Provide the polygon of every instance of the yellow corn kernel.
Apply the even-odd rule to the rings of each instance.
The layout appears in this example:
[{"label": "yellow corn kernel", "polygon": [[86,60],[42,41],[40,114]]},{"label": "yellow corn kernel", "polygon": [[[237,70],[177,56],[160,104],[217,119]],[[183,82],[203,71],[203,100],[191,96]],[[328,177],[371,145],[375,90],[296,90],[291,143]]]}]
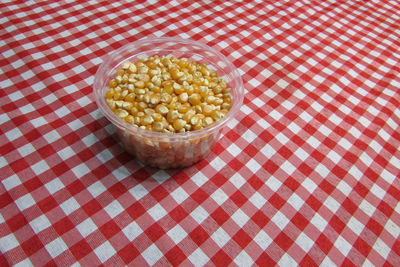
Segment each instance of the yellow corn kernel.
[{"label": "yellow corn kernel", "polygon": [[184,92],[180,94],[179,97],[179,101],[182,103],[187,103],[188,99],[188,94],[185,92]]},{"label": "yellow corn kernel", "polygon": [[185,93],[185,90],[183,86],[175,82],[173,83],[173,87],[175,94],[177,94],[178,95],[183,93],[184,91]]},{"label": "yellow corn kernel", "polygon": [[153,114],[152,112],[152,116],[155,121],[160,122],[162,121],[163,117],[160,113],[158,113],[154,112]]},{"label": "yellow corn kernel", "polygon": [[212,111],[210,115],[213,120],[216,121],[220,120],[223,116],[223,115],[220,111],[216,110]]},{"label": "yellow corn kernel", "polygon": [[181,119],[177,119],[173,122],[173,126],[176,131],[179,131],[185,127],[186,123],[186,121]]},{"label": "yellow corn kernel", "polygon": [[146,108],[145,110],[144,108],[144,113],[148,115],[153,115],[151,114],[155,113],[154,109],[150,108]]},{"label": "yellow corn kernel", "polygon": [[210,74],[210,70],[209,72],[208,68],[203,65],[202,67],[201,65],[200,72],[205,76],[209,76]]},{"label": "yellow corn kernel", "polygon": [[126,72],[122,69],[121,69],[117,71],[116,74],[116,75],[121,77],[122,79],[122,77],[125,73]]},{"label": "yellow corn kernel", "polygon": [[134,117],[139,111],[137,107],[132,107],[130,110],[130,112]]},{"label": "yellow corn kernel", "polygon": [[171,101],[171,103],[169,103],[168,108],[171,110],[176,110],[177,106],[177,105],[176,101]]},{"label": "yellow corn kernel", "polygon": [[116,80],[114,79],[112,79],[109,83],[109,87],[111,88],[115,88],[118,84]]},{"label": "yellow corn kernel", "polygon": [[198,123],[192,126],[192,129],[195,130],[199,130],[203,128],[203,121],[200,119]]},{"label": "yellow corn kernel", "polygon": [[203,121],[203,127],[207,127],[211,125],[214,121],[211,117],[206,117]]},{"label": "yellow corn kernel", "polygon": [[138,105],[138,107],[137,107],[139,111],[145,111],[143,110],[147,108],[147,104],[144,102],[139,102]]},{"label": "yellow corn kernel", "polygon": [[171,63],[169,59],[170,58],[164,57],[162,58],[161,59],[161,63],[166,67]]},{"label": "yellow corn kernel", "polygon": [[179,113],[175,110],[170,110],[167,114],[167,120],[169,123],[173,123],[175,120],[179,118]]},{"label": "yellow corn kernel", "polygon": [[147,115],[143,116],[143,117],[141,121],[142,125],[146,126],[147,125],[151,125],[154,121],[154,120],[151,115]]},{"label": "yellow corn kernel", "polygon": [[121,96],[120,92],[114,92],[113,99],[115,100],[119,100],[120,98],[120,94]]},{"label": "yellow corn kernel", "polygon": [[122,105],[122,108],[126,110],[130,110],[133,106],[134,105],[130,102],[126,102],[124,101]]},{"label": "yellow corn kernel", "polygon": [[169,109],[164,105],[162,104],[160,104],[156,106],[155,111],[160,114],[164,115],[168,113],[169,111]]},{"label": "yellow corn kernel", "polygon": [[178,65],[182,68],[186,68],[187,67],[189,63],[186,58],[183,58],[178,61]]},{"label": "yellow corn kernel", "polygon": [[222,109],[227,109],[228,111],[231,107],[231,104],[229,103],[224,103],[221,105]]},{"label": "yellow corn kernel", "polygon": [[212,95],[208,95],[205,100],[208,104],[213,104],[215,100],[215,97]]},{"label": "yellow corn kernel", "polygon": [[114,110],[116,107],[115,100],[111,99],[106,99],[106,102],[108,106],[111,110]]},{"label": "yellow corn kernel", "polygon": [[106,98],[108,99],[112,99],[114,95],[115,92],[114,89],[110,88],[112,89],[107,90],[106,94]]},{"label": "yellow corn kernel", "polygon": [[130,64],[129,68],[128,69],[129,73],[131,73],[132,74],[137,72],[137,69],[135,64]]},{"label": "yellow corn kernel", "polygon": [[201,103],[201,96],[197,93],[193,93],[195,94],[190,95],[188,99],[189,103],[193,105],[193,106],[197,105]]},{"label": "yellow corn kernel", "polygon": [[172,96],[170,94],[166,93],[162,93],[161,96],[161,97],[160,101],[164,103],[170,103],[172,99]]},{"label": "yellow corn kernel", "polygon": [[214,104],[218,106],[221,106],[223,103],[223,99],[219,98],[216,97],[214,101]]},{"label": "yellow corn kernel", "polygon": [[161,132],[164,128],[164,127],[163,123],[159,122],[160,121],[157,121],[153,122],[152,126],[152,130],[153,130],[157,132]]},{"label": "yellow corn kernel", "polygon": [[185,105],[181,104],[183,105],[178,106],[177,110],[179,111],[177,112],[183,113],[181,114],[188,112],[190,108],[190,106]]},{"label": "yellow corn kernel", "polygon": [[123,90],[121,93],[120,98],[123,99],[128,95],[129,91],[127,90]]},{"label": "yellow corn kernel", "polygon": [[160,102],[161,98],[161,95],[159,94],[152,94],[150,98],[150,103],[154,105],[156,105]]},{"label": "yellow corn kernel", "polygon": [[124,118],[130,114],[125,110],[121,109],[117,109],[115,112],[115,114],[119,117],[123,119]]},{"label": "yellow corn kernel", "polygon": [[184,73],[180,71],[176,68],[172,68],[170,71],[170,74],[171,76],[174,80],[178,80],[183,77]]},{"label": "yellow corn kernel", "polygon": [[174,90],[172,82],[168,81],[166,82],[164,82],[163,85],[163,92],[169,94],[169,95],[173,94]]},{"label": "yellow corn kernel", "polygon": [[183,116],[182,119],[186,121],[186,122],[190,122],[190,121],[195,114],[195,111],[193,109],[189,109]]},{"label": "yellow corn kernel", "polygon": [[213,106],[209,105],[204,105],[203,109],[203,113],[205,116],[209,116],[212,112],[214,110]]},{"label": "yellow corn kernel", "polygon": [[131,93],[129,94],[126,96],[125,96],[124,100],[128,102],[134,102],[135,100],[136,95],[135,93]]},{"label": "yellow corn kernel", "polygon": [[131,115],[129,115],[125,117],[124,120],[129,123],[133,123],[134,121],[134,117]]},{"label": "yellow corn kernel", "polygon": [[136,82],[135,83],[135,87],[138,88],[144,88],[145,84],[144,81],[140,80]]}]

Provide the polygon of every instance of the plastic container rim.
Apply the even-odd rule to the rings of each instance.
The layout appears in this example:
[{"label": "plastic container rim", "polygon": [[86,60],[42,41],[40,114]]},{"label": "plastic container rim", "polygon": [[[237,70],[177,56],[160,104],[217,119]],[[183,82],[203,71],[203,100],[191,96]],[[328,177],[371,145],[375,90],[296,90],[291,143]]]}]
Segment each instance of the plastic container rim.
[{"label": "plastic container rim", "polygon": [[[159,139],[169,139],[169,141],[178,141],[188,139],[192,139],[207,135],[223,127],[239,110],[244,98],[244,89],[242,79],[237,69],[228,58],[218,51],[200,42],[190,40],[167,37],[160,37],[158,38],[149,38],[143,39],[130,43],[119,48],[113,52],[107,55],[95,74],[94,83],[94,92],[96,103],[105,117],[116,126],[132,134],[138,135],[152,139],[154,138]],[[107,105],[105,99],[105,91],[108,87],[106,82],[103,78],[108,69],[106,69],[108,62],[114,57],[125,50],[146,44],[157,43],[161,42],[176,42],[184,44],[196,45],[217,55],[232,71],[234,78],[238,84],[230,89],[236,92],[236,96],[240,99],[235,99],[232,93],[233,104],[229,112],[219,121],[203,129],[181,133],[168,133],[149,131],[136,126],[134,126],[116,116]],[[145,51],[175,51],[172,49],[160,49],[154,48]],[[130,57],[143,53],[130,53]],[[118,63],[117,66],[121,65],[125,60]]]}]

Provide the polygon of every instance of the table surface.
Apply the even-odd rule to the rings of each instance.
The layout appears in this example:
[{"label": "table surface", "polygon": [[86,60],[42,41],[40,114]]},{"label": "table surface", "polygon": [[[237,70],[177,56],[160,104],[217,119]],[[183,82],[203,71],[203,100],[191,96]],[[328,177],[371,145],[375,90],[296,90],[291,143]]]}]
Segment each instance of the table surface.
[{"label": "table surface", "polygon": [[[0,13],[0,265],[81,266],[211,265],[312,266],[400,266],[400,7],[397,1],[175,1],[91,1],[1,1]],[[117,141],[115,129],[100,112],[94,100],[92,87],[94,75],[105,56],[123,45],[143,38],[169,36],[200,41],[220,51],[231,60],[241,73],[245,89],[244,103],[239,113],[227,127],[208,158],[184,170],[156,170],[142,165],[123,150]]]}]

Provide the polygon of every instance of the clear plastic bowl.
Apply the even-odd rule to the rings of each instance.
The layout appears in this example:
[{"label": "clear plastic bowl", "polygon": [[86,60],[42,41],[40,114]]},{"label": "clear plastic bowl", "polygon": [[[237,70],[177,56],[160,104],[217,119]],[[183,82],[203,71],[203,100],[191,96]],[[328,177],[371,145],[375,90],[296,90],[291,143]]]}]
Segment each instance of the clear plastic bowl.
[{"label": "clear plastic bowl", "polygon": [[[209,46],[195,41],[172,38],[152,38],[137,41],[121,47],[106,57],[95,75],[94,82],[94,96],[101,111],[116,128],[119,137],[125,150],[147,165],[163,169],[187,167],[203,159],[210,153],[213,146],[219,138],[221,131],[228,121],[232,119],[242,105],[244,94],[243,82],[238,71],[230,61],[222,54]],[[155,55],[164,56],[173,56],[177,58],[188,58],[188,60],[206,64],[210,68],[216,70],[219,76],[223,78],[231,89],[232,101],[232,108],[222,119],[206,128],[199,130],[182,133],[163,133],[146,130],[134,126],[121,119],[112,112],[106,104],[105,95],[110,80],[114,78],[117,70],[121,68],[123,63],[128,60],[134,62],[142,58],[147,58]]]}]

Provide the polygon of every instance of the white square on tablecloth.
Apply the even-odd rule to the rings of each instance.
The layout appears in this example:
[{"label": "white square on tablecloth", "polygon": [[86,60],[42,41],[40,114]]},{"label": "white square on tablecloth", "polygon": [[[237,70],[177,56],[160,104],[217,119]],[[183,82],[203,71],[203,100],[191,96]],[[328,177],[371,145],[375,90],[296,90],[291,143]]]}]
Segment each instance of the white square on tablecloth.
[{"label": "white square on tablecloth", "polygon": [[18,152],[24,157],[36,151],[36,150],[32,145],[31,143],[28,143],[23,146],[18,148],[17,147]]},{"label": "white square on tablecloth", "polygon": [[236,224],[241,228],[247,223],[250,218],[239,208],[231,217]]},{"label": "white square on tablecloth", "polygon": [[64,184],[58,179],[60,178],[56,178],[45,184],[45,186],[51,195],[58,191],[64,188]]},{"label": "white square on tablecloth", "polygon": [[143,231],[138,224],[134,221],[133,221],[123,229],[122,230],[123,232],[130,242],[132,241],[138,236],[143,233]]},{"label": "white square on tablecloth", "polygon": [[4,253],[13,249],[14,248],[19,246],[19,244],[13,233],[10,234],[1,238],[0,239],[0,250],[3,254]]},{"label": "white square on tablecloth", "polygon": [[261,209],[267,201],[260,193],[256,192],[249,198],[249,200],[257,209]]},{"label": "white square on tablecloth", "polygon": [[248,143],[252,143],[257,137],[257,135],[249,129],[242,135],[242,139],[243,137]]},{"label": "white square on tablecloth", "polygon": [[193,176],[192,176],[191,180],[199,187],[200,187],[209,180],[208,179],[200,170],[199,172],[198,172]]},{"label": "white square on tablecloth", "polygon": [[7,191],[11,190],[11,189],[16,187],[21,184],[21,180],[19,178],[16,174],[13,174],[13,175],[2,181],[3,185]]},{"label": "white square on tablecloth", "polygon": [[246,181],[239,173],[235,173],[229,180],[238,190]]},{"label": "white square on tablecloth", "polygon": [[49,253],[53,259],[68,249],[67,245],[65,243],[62,238],[59,237],[57,238],[45,246],[46,249]]},{"label": "white square on tablecloth", "polygon": [[81,164],[73,168],[72,171],[76,176],[78,178],[80,178],[84,176],[88,173],[90,172],[90,170],[85,163],[81,163]]},{"label": "white square on tablecloth", "polygon": [[330,196],[328,196],[324,203],[324,206],[328,208],[333,214],[335,214],[337,210],[341,207],[341,204],[336,201],[335,199]]},{"label": "white square on tablecloth", "polygon": [[205,209],[200,206],[199,206],[194,210],[193,210],[190,214],[195,221],[199,224],[201,224],[209,215]]},{"label": "white square on tablecloth", "polygon": [[282,186],[282,182],[281,182],[273,176],[270,176],[265,183],[273,192],[277,192],[278,189]]},{"label": "white square on tablecloth", "polygon": [[40,117],[30,120],[30,122],[33,126],[37,128],[48,123],[43,117]]},{"label": "white square on tablecloth", "polygon": [[225,165],[226,167],[226,164],[220,157],[216,156],[210,163],[210,164],[216,171],[220,171]]},{"label": "white square on tablecloth", "polygon": [[119,200],[115,200],[112,202],[103,209],[108,213],[108,215],[112,218],[114,218],[124,211],[124,209],[118,201]]},{"label": "white square on tablecloth", "polygon": [[171,195],[178,204],[180,204],[188,198],[189,196],[186,192],[185,190],[180,187],[179,187],[171,193]]},{"label": "white square on tablecloth", "polygon": [[235,157],[240,154],[241,150],[236,144],[232,143],[227,149],[227,150],[231,155]]},{"label": "white square on tablecloth", "polygon": [[295,241],[296,244],[307,253],[313,246],[316,243],[311,239],[303,232],[299,234],[299,235]]},{"label": "white square on tablecloth", "polygon": [[261,231],[254,237],[254,241],[259,245],[262,250],[266,250],[268,247],[273,241],[271,237],[263,230],[259,230]]},{"label": "white square on tablecloth", "polygon": [[383,170],[380,176],[381,177],[387,182],[390,184],[394,183],[393,182],[396,178],[396,176],[386,170]]},{"label": "white square on tablecloth", "polygon": [[296,266],[296,262],[289,254],[285,253],[280,259],[278,262],[278,266]]},{"label": "white square on tablecloth", "polygon": [[74,152],[71,148],[71,147],[68,146],[63,149],[57,152],[57,153],[60,157],[61,159],[65,161],[66,160],[72,156],[76,154]]},{"label": "white square on tablecloth", "polygon": [[29,258],[25,258],[25,259],[21,261],[14,265],[12,266],[15,267],[20,267],[33,266],[33,265]]},{"label": "white square on tablecloth", "polygon": [[346,257],[351,249],[352,249],[352,245],[345,239],[340,235],[339,235],[334,244],[335,247]]},{"label": "white square on tablecloth", "polygon": [[275,223],[275,224],[279,229],[283,230],[290,221],[282,212],[278,211],[277,211],[275,215],[271,218],[271,221]]},{"label": "white square on tablecloth", "polygon": [[29,224],[35,233],[37,234],[43,230],[51,226],[51,224],[50,222],[44,214],[40,216],[29,222]]},{"label": "white square on tablecloth", "polygon": [[[272,157],[275,153],[276,155],[276,150],[270,145],[268,143],[262,148],[261,148],[260,152],[268,159]],[[267,142],[269,142],[269,140],[264,140]]]},{"label": "white square on tablecloth", "polygon": [[95,253],[101,262],[102,263],[104,263],[116,253],[115,249],[113,247],[109,242],[110,241],[107,241],[95,249],[94,250]]},{"label": "white square on tablecloth", "polygon": [[180,243],[187,235],[187,233],[180,225],[176,225],[176,226],[172,228],[172,229],[167,232],[167,234],[175,243],[176,244]]},{"label": "white square on tablecloth", "polygon": [[256,173],[262,166],[255,160],[252,158],[246,163],[246,167],[250,170],[251,170],[252,173]]},{"label": "white square on tablecloth", "polygon": [[9,141],[13,141],[18,138],[22,136],[22,135],[21,131],[17,128],[13,128],[13,129],[5,133],[6,136]]},{"label": "white square on tablecloth", "polygon": [[305,202],[302,198],[301,198],[295,193],[293,193],[287,201],[296,211],[299,211]]},{"label": "white square on tablecloth", "polygon": [[319,164],[315,167],[315,171],[319,174],[324,178],[328,176],[330,172],[329,169],[328,169],[321,163]]},{"label": "white square on tablecloth", "polygon": [[239,254],[234,260],[235,263],[239,266],[252,266],[254,263],[253,259],[243,250],[239,253]]},{"label": "white square on tablecloth", "polygon": [[79,129],[85,126],[79,119],[77,119],[73,121],[68,123],[68,125],[73,131],[74,129],[74,131]]},{"label": "white square on tablecloth", "polygon": [[147,248],[143,253],[142,251],[142,256],[150,266],[153,266],[163,255],[159,248],[154,244],[151,245],[151,246]]},{"label": "white square on tablecloth", "polygon": [[333,262],[332,261],[327,255],[321,263],[320,263],[319,267],[326,267],[335,266],[337,265]]},{"label": "white square on tablecloth", "polygon": [[196,266],[204,266],[209,260],[208,256],[199,248],[198,248],[188,257],[191,263]]},{"label": "white square on tablecloth", "polygon": [[156,221],[157,221],[164,217],[167,213],[165,209],[158,203],[148,210],[148,214]]},{"label": "white square on tablecloth", "polygon": [[145,196],[149,193],[148,191],[143,185],[139,184],[129,190],[130,194],[137,200],[139,200]]},{"label": "white square on tablecloth", "polygon": [[322,217],[317,213],[316,213],[311,220],[311,224],[312,224],[321,232],[323,232],[325,228],[328,224],[328,222]]},{"label": "white square on tablecloth", "polygon": [[226,195],[224,191],[219,188],[211,195],[211,198],[216,202],[217,202],[218,205],[222,205],[229,197]]},{"label": "white square on tablecloth", "polygon": [[296,167],[295,166],[291,164],[289,160],[287,160],[283,163],[282,163],[280,168],[288,174],[291,175],[296,171]]},{"label": "white square on tablecloth", "polygon": [[80,208],[80,206],[78,202],[76,201],[74,197],[71,197],[71,198],[63,202],[60,206],[66,215],[68,215],[75,211],[76,210]]},{"label": "white square on tablecloth", "polygon": [[221,248],[225,246],[225,245],[231,238],[220,226],[211,236],[211,237],[216,244]]},{"label": "white square on tablecloth", "polygon": [[78,225],[76,227],[83,237],[87,237],[90,234],[98,229],[98,227],[94,223],[91,218],[89,218],[87,219]]},{"label": "white square on tablecloth", "polygon": [[21,211],[22,211],[36,204],[34,199],[32,197],[30,193],[27,194],[21,197],[16,200],[15,199],[15,203],[20,210]]}]

